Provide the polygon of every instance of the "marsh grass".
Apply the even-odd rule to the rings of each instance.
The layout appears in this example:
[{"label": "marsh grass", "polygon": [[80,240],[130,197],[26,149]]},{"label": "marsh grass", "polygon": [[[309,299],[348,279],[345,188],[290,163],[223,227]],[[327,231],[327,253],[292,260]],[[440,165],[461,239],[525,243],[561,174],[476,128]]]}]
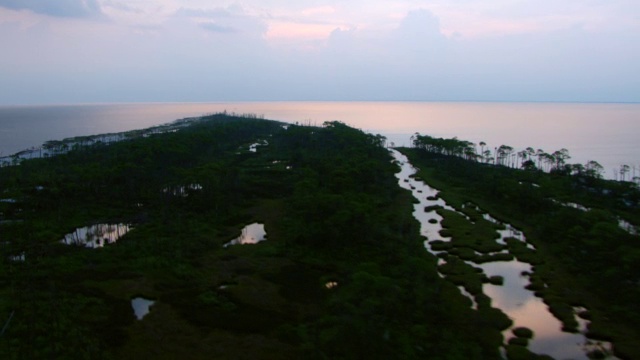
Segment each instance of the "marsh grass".
[{"label": "marsh grass", "polygon": [[486,279],[486,283],[487,282],[493,285],[503,285],[504,283],[504,278],[501,276],[491,276]]},{"label": "marsh grass", "polygon": [[438,214],[443,217],[441,224],[443,229],[440,233],[442,236],[451,237],[453,246],[456,247],[465,247],[484,254],[501,251],[505,246],[495,241],[500,238],[497,232],[498,227],[494,224],[486,220],[480,218],[476,222],[472,222],[459,213],[445,209],[438,209]]},{"label": "marsh grass", "polygon": [[514,255],[513,255],[509,253],[499,253],[495,254],[485,254],[477,256],[475,256],[472,260],[474,263],[479,264],[491,262],[502,261],[511,261],[515,259]]},{"label": "marsh grass", "polygon": [[535,251],[527,247],[527,243],[515,238],[509,237],[505,239],[505,241],[508,247],[510,253],[514,255],[520,261],[528,263],[532,265],[538,265],[544,262],[539,254]]},{"label": "marsh grass", "polygon": [[534,333],[531,329],[524,327],[517,327],[513,329],[512,328],[512,332],[516,337],[520,338],[531,339],[534,337]]},{"label": "marsh grass", "polygon": [[528,346],[529,342],[530,341],[526,338],[514,337],[508,340],[508,344],[511,345],[516,345],[525,347]]},{"label": "marsh grass", "polygon": [[429,205],[431,206],[426,206],[424,209],[425,213],[432,212],[430,211],[434,211],[444,208],[440,205]]},{"label": "marsh grass", "polygon": [[433,251],[447,251],[453,248],[453,244],[451,242],[447,242],[440,240],[433,240],[428,243]]},{"label": "marsh grass", "polygon": [[446,263],[439,266],[438,269],[441,273],[445,275],[447,279],[457,285],[463,286],[470,294],[474,295],[482,293],[482,270],[469,265],[457,257],[449,255],[446,259]]},{"label": "marsh grass", "polygon": [[505,347],[506,351],[507,359],[510,360],[555,360],[551,357],[546,355],[539,355],[532,352],[524,346],[518,344],[514,344],[510,343]]}]

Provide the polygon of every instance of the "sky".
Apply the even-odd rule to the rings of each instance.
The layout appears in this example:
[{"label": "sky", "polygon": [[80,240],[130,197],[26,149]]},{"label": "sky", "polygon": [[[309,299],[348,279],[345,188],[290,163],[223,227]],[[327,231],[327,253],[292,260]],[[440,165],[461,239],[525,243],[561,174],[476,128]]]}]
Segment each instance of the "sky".
[{"label": "sky", "polygon": [[640,0],[352,0],[348,1],[288,0],[205,1],[197,0],[0,0],[0,105],[135,102],[286,101],[548,101],[640,102]]}]

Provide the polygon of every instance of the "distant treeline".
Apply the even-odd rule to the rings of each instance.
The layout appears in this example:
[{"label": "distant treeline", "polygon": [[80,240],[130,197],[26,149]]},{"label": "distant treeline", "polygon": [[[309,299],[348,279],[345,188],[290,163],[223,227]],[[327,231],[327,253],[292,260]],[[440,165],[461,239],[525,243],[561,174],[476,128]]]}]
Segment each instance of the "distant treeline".
[{"label": "distant treeline", "polygon": [[[411,138],[413,147],[439,154],[457,156],[471,161],[504,166],[526,170],[538,170],[560,174],[602,178],[604,171],[603,165],[592,159],[584,164],[572,164],[567,162],[571,157],[568,150],[564,148],[551,152],[547,152],[542,149],[536,149],[528,147],[519,151],[508,145],[501,145],[492,150],[483,140],[477,144],[464,140],[460,140],[456,137],[452,138],[437,138],[416,133]],[[623,181],[632,181],[640,183],[640,177],[635,175],[635,169],[628,165],[623,165],[614,174],[616,179]]]}]

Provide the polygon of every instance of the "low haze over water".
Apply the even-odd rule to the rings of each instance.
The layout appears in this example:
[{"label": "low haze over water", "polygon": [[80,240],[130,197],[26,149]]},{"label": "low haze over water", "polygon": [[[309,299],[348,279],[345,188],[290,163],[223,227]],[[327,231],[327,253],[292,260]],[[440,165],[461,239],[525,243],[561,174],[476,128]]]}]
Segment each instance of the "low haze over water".
[{"label": "low haze over water", "polygon": [[139,129],[170,122],[177,119],[224,111],[262,115],[268,119],[319,125],[326,121],[338,120],[363,130],[384,135],[397,145],[410,145],[409,137],[416,132],[437,137],[456,137],[476,143],[484,141],[490,149],[505,144],[519,150],[529,146],[551,152],[565,147],[572,157],[568,162],[581,164],[594,159],[605,167],[605,176],[611,178],[614,170],[623,164],[640,168],[640,104],[594,103],[501,103],[425,102],[222,102],[218,103],[161,103],[38,106],[0,106],[0,157],[34,146],[38,146],[48,140],[58,140],[69,137]]}]

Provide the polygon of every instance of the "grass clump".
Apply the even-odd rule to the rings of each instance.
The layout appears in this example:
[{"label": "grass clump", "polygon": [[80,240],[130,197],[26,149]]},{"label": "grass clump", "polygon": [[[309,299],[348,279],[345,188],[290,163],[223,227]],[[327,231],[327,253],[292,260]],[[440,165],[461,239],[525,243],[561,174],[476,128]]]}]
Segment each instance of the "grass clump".
[{"label": "grass clump", "polygon": [[441,273],[445,275],[447,279],[451,281],[455,284],[464,287],[470,294],[474,295],[482,293],[482,270],[469,265],[457,257],[448,255],[445,259],[446,263],[439,266],[438,269]]},{"label": "grass clump", "polygon": [[492,276],[487,278],[487,282],[493,285],[503,285],[504,283],[504,278],[501,276]]},{"label": "grass clump", "polygon": [[508,344],[511,345],[516,345],[525,347],[528,345],[529,341],[527,338],[513,337],[508,340]]},{"label": "grass clump", "polygon": [[452,237],[452,244],[457,247],[466,247],[484,254],[501,251],[505,247],[495,241],[499,238],[496,225],[484,219],[479,219],[474,223],[465,218],[464,216],[456,212],[445,209],[440,209],[437,213],[443,217],[441,224],[444,230],[439,233],[443,236]]},{"label": "grass clump", "polygon": [[533,331],[531,329],[524,327],[517,327],[512,330],[512,332],[515,336],[519,338],[532,339],[534,335]]},{"label": "grass clump", "polygon": [[441,205],[429,205],[431,206],[426,206],[424,209],[425,213],[430,213],[428,212],[436,211],[443,208]]}]

